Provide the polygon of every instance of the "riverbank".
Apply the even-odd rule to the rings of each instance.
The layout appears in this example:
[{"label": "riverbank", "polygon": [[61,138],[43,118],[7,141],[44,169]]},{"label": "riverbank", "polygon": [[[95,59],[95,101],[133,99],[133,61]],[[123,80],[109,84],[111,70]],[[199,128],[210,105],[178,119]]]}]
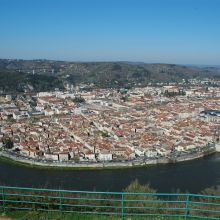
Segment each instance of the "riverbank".
[{"label": "riverbank", "polygon": [[[199,193],[203,190],[212,186],[219,185],[220,179],[220,153],[214,153],[214,154],[198,159],[185,162],[164,164],[162,165],[149,165],[147,166],[112,169],[68,169],[56,168],[32,167],[29,165],[19,165],[19,163],[12,163],[12,161],[0,161],[0,171],[1,175],[0,182],[1,185],[30,187],[51,188],[62,188],[74,190],[119,191],[123,191],[131,181],[136,179],[143,184],[150,184],[152,188],[156,189],[159,192],[175,192],[177,191],[195,193]],[[197,181],[192,181],[193,178]]]},{"label": "riverbank", "polygon": [[29,158],[19,157],[18,155],[14,155],[4,151],[0,151],[0,160],[9,163],[16,165],[30,167],[32,168],[45,169],[78,170],[86,170],[109,169],[125,169],[130,168],[149,167],[147,166],[166,164],[173,163],[171,164],[178,163],[193,160],[199,159],[212,154],[216,153],[216,152],[215,148],[210,148],[210,149],[204,152],[198,152],[185,155],[173,158],[164,158],[166,157],[161,158],[144,160],[137,160],[121,162],[117,162],[89,163],[72,163],[41,161],[36,161]]}]

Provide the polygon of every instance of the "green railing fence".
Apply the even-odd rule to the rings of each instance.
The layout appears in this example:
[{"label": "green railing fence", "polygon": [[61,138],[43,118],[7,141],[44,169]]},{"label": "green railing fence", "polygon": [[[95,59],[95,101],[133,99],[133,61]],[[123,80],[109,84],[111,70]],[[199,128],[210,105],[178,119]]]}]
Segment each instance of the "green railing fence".
[{"label": "green railing fence", "polygon": [[138,216],[149,217],[166,217],[169,219],[206,219],[213,220],[220,219],[220,196],[197,194],[167,193],[150,193],[128,192],[107,192],[85,191],[77,191],[57,189],[35,188],[0,186],[0,204],[3,211],[12,210],[20,210],[58,212],[75,213],[116,216],[122,219],[129,216],[132,217]]}]

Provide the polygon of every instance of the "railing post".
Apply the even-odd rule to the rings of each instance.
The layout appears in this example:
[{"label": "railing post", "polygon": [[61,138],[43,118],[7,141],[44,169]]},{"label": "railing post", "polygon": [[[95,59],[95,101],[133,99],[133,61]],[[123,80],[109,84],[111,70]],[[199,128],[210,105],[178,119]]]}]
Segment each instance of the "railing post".
[{"label": "railing post", "polygon": [[59,208],[61,212],[62,210],[62,192],[63,191],[59,190],[59,201],[60,199],[59,204]]},{"label": "railing post", "polygon": [[121,219],[123,220],[124,216],[124,192],[122,192],[121,197]]},{"label": "railing post", "polygon": [[190,196],[188,193],[186,196],[185,210],[185,220],[187,220],[189,216],[189,206],[190,200]]}]

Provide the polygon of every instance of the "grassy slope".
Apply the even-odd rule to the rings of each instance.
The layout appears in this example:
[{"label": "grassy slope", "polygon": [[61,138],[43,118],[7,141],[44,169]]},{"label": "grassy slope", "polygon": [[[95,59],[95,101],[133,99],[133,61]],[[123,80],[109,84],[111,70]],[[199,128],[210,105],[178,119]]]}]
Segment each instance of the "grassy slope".
[{"label": "grassy slope", "polygon": [[[11,219],[30,220],[68,220],[72,219],[77,220],[120,220],[121,218],[122,217],[110,216],[102,216],[96,215],[74,214],[54,213],[34,212],[14,211],[10,211],[3,214],[3,219],[7,219],[7,218]],[[175,220],[181,220],[184,218],[180,218],[172,217],[174,218],[166,217],[134,217],[126,216],[125,215],[124,220],[166,220],[170,219]],[[1,220],[1,216],[0,219]]]}]

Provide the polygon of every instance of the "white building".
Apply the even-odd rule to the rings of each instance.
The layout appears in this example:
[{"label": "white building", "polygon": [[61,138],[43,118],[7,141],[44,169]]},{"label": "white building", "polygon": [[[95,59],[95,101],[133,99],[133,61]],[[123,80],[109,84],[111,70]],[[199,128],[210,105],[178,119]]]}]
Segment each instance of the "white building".
[{"label": "white building", "polygon": [[139,156],[140,157],[146,156],[145,155],[145,153],[143,149],[135,149],[135,155]]},{"label": "white building", "polygon": [[49,92],[39,92],[38,94],[37,92],[37,97],[44,97],[49,96],[53,96],[53,93]]},{"label": "white building", "polygon": [[156,157],[157,155],[157,151],[155,150],[146,150],[145,152],[145,156],[148,157]]},{"label": "white building", "polygon": [[192,144],[191,145],[187,145],[186,148],[186,150],[191,150],[196,148],[196,146]]},{"label": "white building", "polygon": [[95,154],[93,153],[87,153],[86,155],[85,153],[85,158],[91,161],[96,161]]},{"label": "white building", "polygon": [[68,161],[69,160],[69,156],[68,153],[59,153],[59,160],[62,161]]},{"label": "white building", "polygon": [[44,157],[48,160],[51,160],[58,161],[58,154],[44,153]]},{"label": "white building", "polygon": [[184,146],[178,145],[179,146],[175,146],[175,150],[180,152],[185,150]]},{"label": "white building", "polygon": [[113,157],[111,153],[107,152],[100,152],[98,157],[100,161],[112,161]]},{"label": "white building", "polygon": [[163,148],[159,148],[157,149],[156,149],[158,154],[162,156],[168,156],[170,154],[171,150],[167,150]]},{"label": "white building", "polygon": [[31,116],[27,113],[29,112],[22,111],[18,111],[20,112],[13,112],[13,118],[18,120],[21,119],[28,118]]},{"label": "white building", "polygon": [[54,115],[54,111],[51,109],[47,109],[43,110],[43,111],[46,116],[49,116]]}]

